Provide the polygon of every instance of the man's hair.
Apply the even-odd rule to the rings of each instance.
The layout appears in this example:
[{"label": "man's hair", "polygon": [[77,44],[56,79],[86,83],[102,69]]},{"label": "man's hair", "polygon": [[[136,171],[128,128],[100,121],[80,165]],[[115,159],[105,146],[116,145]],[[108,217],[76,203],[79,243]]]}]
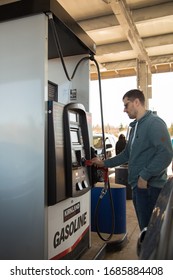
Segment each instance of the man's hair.
[{"label": "man's hair", "polygon": [[124,98],[128,98],[129,100],[133,101],[138,98],[142,105],[143,104],[144,106],[145,102],[145,97],[142,91],[141,91],[137,89],[133,89],[125,93],[124,97],[123,95],[123,101],[124,99]]}]

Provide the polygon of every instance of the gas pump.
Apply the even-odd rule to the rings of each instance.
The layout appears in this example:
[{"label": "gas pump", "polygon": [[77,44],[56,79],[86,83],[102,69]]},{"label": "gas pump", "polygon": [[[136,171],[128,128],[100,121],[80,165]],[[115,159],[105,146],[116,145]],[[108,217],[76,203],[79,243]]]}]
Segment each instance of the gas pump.
[{"label": "gas pump", "polygon": [[84,158],[90,158],[90,144],[88,130],[86,114],[83,104],[70,103],[72,104],[67,104],[64,108],[63,116],[64,130],[64,149],[65,153],[64,153],[66,160],[65,164],[66,178],[67,196],[75,197],[83,194],[87,192],[91,185],[91,181],[89,181],[90,177],[90,172],[89,168],[81,163],[86,159]]},{"label": "gas pump", "polygon": [[83,105],[78,103],[71,103],[64,105],[54,101],[48,101],[48,132],[49,137],[48,142],[48,212],[48,253],[49,259],[78,259],[82,253],[90,247],[90,198],[91,178],[90,167],[83,164],[85,158],[90,159],[90,142],[87,121],[87,114]]},{"label": "gas pump", "polygon": [[49,137],[48,150],[48,199],[48,206],[53,205],[66,198],[79,196],[87,192],[90,188],[92,183],[91,180],[90,167],[83,165],[83,160],[86,158],[90,158],[90,142],[87,122],[87,118],[84,106],[78,103],[71,103],[64,106],[63,104],[53,101],[48,101],[48,133]]}]

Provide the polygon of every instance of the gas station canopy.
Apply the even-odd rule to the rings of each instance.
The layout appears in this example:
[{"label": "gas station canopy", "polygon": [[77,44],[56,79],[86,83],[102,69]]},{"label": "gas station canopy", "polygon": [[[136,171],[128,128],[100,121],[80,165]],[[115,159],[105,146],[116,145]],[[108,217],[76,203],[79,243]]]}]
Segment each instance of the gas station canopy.
[{"label": "gas station canopy", "polygon": [[[173,71],[173,0],[89,0],[85,1],[77,0],[57,0],[65,9],[78,23],[87,33],[93,40],[96,44],[96,58],[99,64],[102,78],[108,78],[130,76],[137,74],[137,61],[145,61],[149,66],[152,73],[168,72]],[[96,79],[97,77],[95,65],[91,63],[91,79]]]}]

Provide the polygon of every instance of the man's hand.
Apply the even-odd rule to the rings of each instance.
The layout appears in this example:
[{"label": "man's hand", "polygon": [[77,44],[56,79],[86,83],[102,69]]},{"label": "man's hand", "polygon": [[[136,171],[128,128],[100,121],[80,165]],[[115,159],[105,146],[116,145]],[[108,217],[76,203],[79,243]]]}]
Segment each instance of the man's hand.
[{"label": "man's hand", "polygon": [[99,158],[97,157],[95,157],[91,159],[92,164],[98,166],[99,167],[103,167],[104,166],[104,162]]},{"label": "man's hand", "polygon": [[146,189],[147,187],[147,181],[145,180],[140,176],[139,175],[137,186],[139,187],[137,188]]}]

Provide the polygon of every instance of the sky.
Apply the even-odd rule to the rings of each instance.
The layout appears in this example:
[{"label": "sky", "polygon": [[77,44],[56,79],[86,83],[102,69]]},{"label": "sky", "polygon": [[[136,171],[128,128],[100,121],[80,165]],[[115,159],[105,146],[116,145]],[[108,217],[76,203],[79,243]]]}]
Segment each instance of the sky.
[{"label": "sky", "polygon": [[[126,113],[123,112],[124,108],[122,100],[123,95],[129,90],[137,87],[136,75],[135,77],[127,77],[101,80],[102,94],[102,99],[104,118],[104,124],[107,125],[108,124],[115,127],[120,127],[121,123],[124,126],[129,125],[130,121],[131,121]],[[157,113],[166,123],[169,128],[173,122],[173,103],[172,99],[173,93],[173,72],[168,73],[161,73],[152,75],[152,99],[149,100],[149,109],[157,112]],[[90,88],[90,111],[92,114],[92,120],[93,126],[97,125],[101,125],[100,105],[99,92],[99,87],[97,79],[96,81],[91,81]]]}]

